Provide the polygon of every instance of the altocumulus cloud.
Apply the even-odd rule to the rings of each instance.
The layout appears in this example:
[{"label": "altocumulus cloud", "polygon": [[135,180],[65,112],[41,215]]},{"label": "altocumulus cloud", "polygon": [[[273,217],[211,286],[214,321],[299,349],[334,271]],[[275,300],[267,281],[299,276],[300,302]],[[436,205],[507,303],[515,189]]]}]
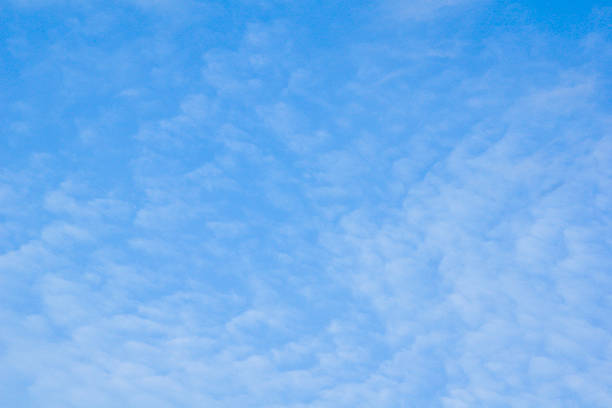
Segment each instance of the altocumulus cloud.
[{"label": "altocumulus cloud", "polygon": [[473,0],[348,2],[225,1],[92,1],[12,0],[0,7],[4,26],[1,35],[0,243],[0,405],[14,407],[607,407],[612,406],[612,147],[610,10],[601,2],[588,2],[551,10],[537,2],[500,3]]}]

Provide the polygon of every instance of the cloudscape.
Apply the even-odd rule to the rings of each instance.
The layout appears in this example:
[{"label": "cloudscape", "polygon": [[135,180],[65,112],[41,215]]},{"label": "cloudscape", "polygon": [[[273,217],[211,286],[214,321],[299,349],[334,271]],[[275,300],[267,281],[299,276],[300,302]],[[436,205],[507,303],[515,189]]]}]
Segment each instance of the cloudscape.
[{"label": "cloudscape", "polygon": [[0,407],[15,408],[231,408],[612,407],[612,9],[606,1],[364,0],[3,0],[0,7]]}]

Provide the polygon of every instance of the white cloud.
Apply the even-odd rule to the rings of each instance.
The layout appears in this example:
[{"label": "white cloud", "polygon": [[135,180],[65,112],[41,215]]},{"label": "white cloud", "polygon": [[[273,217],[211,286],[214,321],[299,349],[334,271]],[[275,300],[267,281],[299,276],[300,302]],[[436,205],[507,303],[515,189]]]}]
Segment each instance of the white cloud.
[{"label": "white cloud", "polygon": [[[0,261],[0,379],[24,395],[0,400],[10,406],[285,407],[424,406],[489,406],[610,405],[610,260],[611,144],[608,109],[600,100],[604,82],[589,63],[598,57],[586,53],[586,63],[567,68],[558,56],[535,52],[552,40],[536,31],[504,38],[435,38],[405,39],[402,34],[333,42],[338,48],[327,52],[324,43],[293,45],[306,34],[291,29],[291,22],[247,24],[242,20],[242,38],[220,43],[187,68],[185,60],[143,59],[143,66],[190,84],[158,94],[157,84],[132,79],[112,86],[112,106],[80,112],[71,133],[93,132],[85,147],[92,156],[81,160],[83,145],[67,136],[47,154],[11,164],[25,169],[0,172],[0,213],[4,217]],[[428,19],[460,8],[468,2],[416,2],[392,5],[401,19]],[[177,40],[192,27],[170,30],[166,57],[185,44]],[[503,56],[506,41],[535,47]],[[98,45],[100,56],[116,54]],[[186,50],[200,56],[202,46]],[[65,105],[54,108],[71,117]],[[139,90],[116,98],[125,89]]]},{"label": "white cloud", "polygon": [[387,0],[383,2],[383,8],[394,18],[413,20],[427,20],[432,19],[451,9],[476,3],[483,1],[481,0]]}]

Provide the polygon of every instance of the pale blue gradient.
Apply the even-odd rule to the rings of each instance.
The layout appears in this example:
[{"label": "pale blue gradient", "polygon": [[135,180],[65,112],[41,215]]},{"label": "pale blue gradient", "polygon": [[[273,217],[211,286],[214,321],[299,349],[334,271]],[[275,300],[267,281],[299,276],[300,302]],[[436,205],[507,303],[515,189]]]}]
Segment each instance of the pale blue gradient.
[{"label": "pale blue gradient", "polygon": [[612,407],[612,9],[603,1],[584,2],[455,0],[304,1],[276,0],[204,1],[188,0],[6,0],[0,9],[0,407],[22,408],[289,407]]}]

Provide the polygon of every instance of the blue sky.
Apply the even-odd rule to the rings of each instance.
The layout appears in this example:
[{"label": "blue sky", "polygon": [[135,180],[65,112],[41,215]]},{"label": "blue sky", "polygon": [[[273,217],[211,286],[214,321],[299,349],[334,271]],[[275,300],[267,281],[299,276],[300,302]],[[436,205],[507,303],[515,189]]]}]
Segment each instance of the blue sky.
[{"label": "blue sky", "polygon": [[309,1],[273,0],[198,1],[194,0],[5,0],[0,6],[0,379],[0,407],[402,407],[611,407],[612,390],[612,10],[603,2],[448,0]]}]

